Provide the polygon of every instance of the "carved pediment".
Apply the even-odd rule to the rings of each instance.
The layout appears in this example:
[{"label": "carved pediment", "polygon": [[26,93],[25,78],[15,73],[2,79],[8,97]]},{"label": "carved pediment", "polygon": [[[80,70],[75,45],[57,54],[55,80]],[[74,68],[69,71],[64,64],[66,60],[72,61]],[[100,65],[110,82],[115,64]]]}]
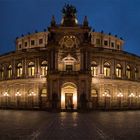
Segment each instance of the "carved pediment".
[{"label": "carved pediment", "polygon": [[78,48],[79,42],[79,41],[75,36],[71,35],[66,35],[68,36],[64,36],[59,42],[60,48],[63,49],[67,49]]}]

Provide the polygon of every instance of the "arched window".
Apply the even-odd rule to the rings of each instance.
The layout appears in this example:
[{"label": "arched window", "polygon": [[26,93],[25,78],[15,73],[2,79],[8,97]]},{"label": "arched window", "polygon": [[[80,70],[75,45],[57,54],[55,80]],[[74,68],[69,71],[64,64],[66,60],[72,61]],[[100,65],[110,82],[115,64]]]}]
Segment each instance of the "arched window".
[{"label": "arched window", "polygon": [[118,97],[123,97],[124,96],[121,89],[118,89],[117,96]]},{"label": "arched window", "polygon": [[94,89],[92,89],[91,92],[91,97],[97,97],[97,91]]},{"label": "arched window", "polygon": [[94,61],[93,60],[91,67],[91,75],[93,76],[97,76],[97,71],[98,71],[97,67],[97,63]]},{"label": "arched window", "polygon": [[116,77],[121,78],[122,76],[122,68],[120,64],[117,64],[116,69]]},{"label": "arched window", "polygon": [[21,96],[21,92],[20,89],[17,89],[16,93],[15,94],[16,98],[17,97]]},{"label": "arched window", "polygon": [[131,77],[131,69],[129,65],[127,65],[126,70],[126,76],[129,80]]},{"label": "arched window", "polygon": [[28,92],[28,96],[27,94],[28,98],[28,104],[30,107],[34,107],[36,100],[36,94],[31,88]]},{"label": "arched window", "polygon": [[47,89],[45,88],[42,89],[41,97],[47,97]]},{"label": "arched window", "polygon": [[32,90],[34,89],[29,89],[28,92],[28,96],[36,96],[36,93]]},{"label": "arched window", "polygon": [[70,54],[68,56],[63,59],[64,66],[64,70],[67,71],[73,71],[74,70],[74,66],[76,61],[75,57],[74,59]]},{"label": "arched window", "polygon": [[23,73],[22,69],[22,65],[23,64],[19,63],[17,65],[17,77],[21,77],[22,75],[22,71]]},{"label": "arched window", "polygon": [[43,76],[47,75],[48,66],[47,65],[47,61],[43,61],[41,64],[41,75]]},{"label": "arched window", "polygon": [[12,66],[10,64],[8,67],[8,78],[11,78],[12,76]]},{"label": "arched window", "polygon": [[10,100],[11,98],[10,97],[11,93],[10,89],[8,89],[3,93],[3,97],[4,101],[3,99],[5,105],[6,105],[7,108],[10,104]]},{"label": "arched window", "polygon": [[35,66],[34,62],[30,62],[28,65],[28,75],[30,76],[34,76],[35,74]]},{"label": "arched window", "polygon": [[110,65],[107,61],[105,64],[104,62],[104,76],[106,77],[110,77]]},{"label": "arched window", "polygon": [[110,90],[106,89],[102,95],[104,97],[111,97],[110,92]]},{"label": "arched window", "polygon": [[138,79],[138,70],[135,66],[134,71],[134,75],[135,79]]},{"label": "arched window", "polygon": [[1,80],[4,79],[4,67],[1,67],[0,72],[0,78]]}]

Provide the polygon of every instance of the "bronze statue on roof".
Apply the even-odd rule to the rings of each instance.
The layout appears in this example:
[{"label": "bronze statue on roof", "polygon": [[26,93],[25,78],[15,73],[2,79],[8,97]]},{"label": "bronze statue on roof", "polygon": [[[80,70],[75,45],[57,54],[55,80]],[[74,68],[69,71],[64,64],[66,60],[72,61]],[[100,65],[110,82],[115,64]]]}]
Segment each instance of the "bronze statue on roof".
[{"label": "bronze statue on roof", "polygon": [[62,22],[61,22],[63,26],[76,26],[78,21],[77,22],[76,15],[77,11],[75,7],[72,5],[67,4],[66,6],[66,3],[62,10],[63,16]]},{"label": "bronze statue on roof", "polygon": [[72,17],[75,17],[77,12],[76,8],[72,5],[67,4],[66,6],[66,3],[62,10],[62,14],[63,13],[65,17],[70,17],[68,18]]}]

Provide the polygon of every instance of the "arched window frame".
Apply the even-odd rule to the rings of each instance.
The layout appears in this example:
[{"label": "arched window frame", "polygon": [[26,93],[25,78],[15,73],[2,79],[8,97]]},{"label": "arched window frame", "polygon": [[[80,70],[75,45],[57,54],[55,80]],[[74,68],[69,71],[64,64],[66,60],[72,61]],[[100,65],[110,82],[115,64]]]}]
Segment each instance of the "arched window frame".
[{"label": "arched window frame", "polygon": [[122,91],[122,89],[118,89],[117,93],[117,97],[120,97],[118,98],[122,97],[121,98],[125,96],[124,95]]},{"label": "arched window frame", "polygon": [[97,76],[98,70],[97,64],[94,60],[91,65],[91,75],[93,76]]},{"label": "arched window frame", "polygon": [[47,75],[48,65],[47,61],[42,61],[41,66],[41,74],[42,76],[46,76]]},{"label": "arched window frame", "polygon": [[104,64],[104,76],[106,77],[110,77],[111,75],[110,70],[111,72],[110,67],[110,63],[106,62]]},{"label": "arched window frame", "polygon": [[9,65],[8,68],[8,78],[11,78],[12,76],[12,65]]},{"label": "arched window frame", "polygon": [[134,78],[137,79],[138,79],[138,70],[136,66],[134,69]]},{"label": "arched window frame", "polygon": [[69,54],[68,55],[68,56],[64,58],[63,58],[62,62],[63,60],[64,67],[64,71],[74,71],[75,69],[75,67],[76,59]]},{"label": "arched window frame", "polygon": [[130,79],[131,77],[131,69],[129,65],[127,65],[126,68],[126,75],[127,79]]},{"label": "arched window frame", "polygon": [[21,90],[19,89],[17,89],[15,95],[16,97],[20,97],[22,94],[21,95]]},{"label": "arched window frame", "polygon": [[34,76],[35,74],[35,63],[33,62],[29,62],[28,67],[28,76]]},{"label": "arched window frame", "polygon": [[4,79],[4,66],[1,66],[0,71],[0,78],[1,80]]},{"label": "arched window frame", "polygon": [[110,98],[111,97],[110,90],[109,89],[105,89],[103,94],[101,95],[104,97],[109,97]]},{"label": "arched window frame", "polygon": [[17,77],[21,77],[23,73],[22,63],[18,63],[17,66]]},{"label": "arched window frame", "polygon": [[116,67],[116,77],[121,78],[122,76],[122,66],[119,64],[117,64]]},{"label": "arched window frame", "polygon": [[41,97],[47,97],[47,89],[45,88],[44,87],[41,91]]}]

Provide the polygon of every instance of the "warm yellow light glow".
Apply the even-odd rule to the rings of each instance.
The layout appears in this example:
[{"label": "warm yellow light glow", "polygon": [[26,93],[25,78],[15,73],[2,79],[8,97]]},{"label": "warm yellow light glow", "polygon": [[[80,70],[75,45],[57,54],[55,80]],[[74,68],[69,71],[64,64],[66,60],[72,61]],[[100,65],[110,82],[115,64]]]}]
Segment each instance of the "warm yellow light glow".
[{"label": "warm yellow light glow", "polygon": [[61,101],[64,102],[65,100],[65,98],[64,93],[61,97]]},{"label": "warm yellow light glow", "polygon": [[61,97],[61,108],[64,109],[65,109],[65,95],[63,91],[62,90]]},{"label": "warm yellow light glow", "polygon": [[18,92],[14,95],[17,96],[21,96],[21,93]]},{"label": "warm yellow light glow", "polygon": [[33,92],[32,95],[35,96],[36,96],[36,93]]},{"label": "warm yellow light glow", "polygon": [[76,94],[74,94],[73,99],[74,102],[77,101],[77,97]]},{"label": "warm yellow light glow", "polygon": [[123,94],[121,92],[117,94],[117,97],[123,97]]},{"label": "warm yellow light glow", "polygon": [[111,97],[111,95],[105,91],[106,92],[101,95],[104,97]]},{"label": "warm yellow light glow", "polygon": [[108,94],[105,96],[110,97],[110,95]]},{"label": "warm yellow light glow", "polygon": [[41,94],[41,97],[47,97],[47,95],[45,94]]},{"label": "warm yellow light glow", "polygon": [[78,24],[78,20],[76,19],[75,18],[75,23]]},{"label": "warm yellow light glow", "polygon": [[36,93],[32,92],[27,95],[29,96],[36,96]]},{"label": "warm yellow light glow", "polygon": [[6,92],[2,95],[7,96],[8,96],[10,95]]},{"label": "warm yellow light glow", "polygon": [[62,87],[61,92],[61,108],[64,109],[66,108],[66,104],[65,106],[66,102],[66,95],[68,94],[72,94],[72,101],[74,109],[78,108],[77,107],[77,89],[73,83],[67,83]]},{"label": "warm yellow light glow", "polygon": [[135,97],[135,95],[136,94],[132,93],[127,97]]}]

